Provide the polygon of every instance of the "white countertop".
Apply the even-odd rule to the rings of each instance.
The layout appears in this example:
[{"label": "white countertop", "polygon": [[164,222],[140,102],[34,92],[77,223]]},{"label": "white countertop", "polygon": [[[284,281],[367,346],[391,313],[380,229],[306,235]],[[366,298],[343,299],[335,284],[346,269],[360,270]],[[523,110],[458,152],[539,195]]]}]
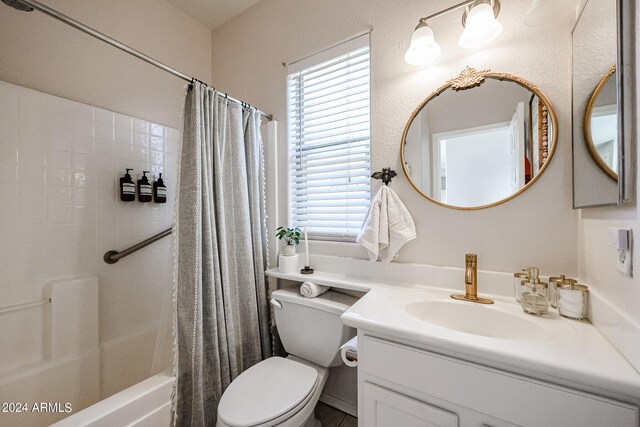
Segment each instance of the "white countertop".
[{"label": "white countertop", "polygon": [[345,289],[367,292],[362,298],[342,315],[341,319],[347,325],[394,341],[491,367],[633,403],[640,404],[640,375],[590,322],[569,320],[560,316],[551,308],[549,314],[542,317],[526,315],[512,297],[482,294],[496,300],[495,307],[517,315],[521,315],[545,328],[550,334],[542,341],[526,341],[480,336],[433,325],[418,319],[406,312],[401,302],[412,299],[410,293],[418,296],[420,292],[438,293],[447,298],[451,292],[463,292],[463,286],[456,290],[418,285],[391,284],[356,278],[345,275],[316,271],[313,275],[283,274],[272,268],[265,273],[269,276],[300,282],[310,280],[315,283]]}]

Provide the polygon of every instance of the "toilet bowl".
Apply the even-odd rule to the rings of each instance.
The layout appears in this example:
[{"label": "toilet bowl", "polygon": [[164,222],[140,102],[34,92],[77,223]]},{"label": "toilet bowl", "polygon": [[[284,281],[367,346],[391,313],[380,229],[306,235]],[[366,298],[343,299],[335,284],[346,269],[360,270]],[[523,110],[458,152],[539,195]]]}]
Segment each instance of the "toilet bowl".
[{"label": "toilet bowl", "polygon": [[328,375],[328,370],[305,362],[294,357],[290,356],[286,358],[276,357],[269,358],[247,370],[232,382],[225,392],[219,404],[217,425],[221,427],[278,426],[315,426],[314,409]]},{"label": "toilet bowl", "polygon": [[271,300],[281,340],[289,355],[285,358],[271,357],[251,367],[236,378],[225,391],[219,403],[217,422],[218,427],[282,426],[287,427],[302,427],[321,426],[314,416],[314,410],[327,379],[330,367],[342,364],[338,350],[340,345],[355,335],[356,331],[341,324],[339,316],[355,302],[356,298],[330,291],[316,298],[305,298],[300,295],[298,287],[273,291]]}]

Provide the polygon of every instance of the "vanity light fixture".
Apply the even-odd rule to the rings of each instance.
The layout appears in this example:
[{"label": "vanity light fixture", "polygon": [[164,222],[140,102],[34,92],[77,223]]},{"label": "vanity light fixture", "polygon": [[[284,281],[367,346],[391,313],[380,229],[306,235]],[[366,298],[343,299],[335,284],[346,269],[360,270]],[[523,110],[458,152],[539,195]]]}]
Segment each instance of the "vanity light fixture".
[{"label": "vanity light fixture", "polygon": [[462,8],[466,8],[461,19],[464,30],[459,40],[460,46],[470,48],[479,47],[495,39],[502,32],[502,26],[496,19],[500,10],[499,0],[467,0],[426,17],[420,19],[412,36],[410,45],[405,54],[405,61],[412,65],[423,65],[434,60],[439,56],[441,49],[435,38],[433,30],[428,25],[428,21]]},{"label": "vanity light fixture", "polygon": [[459,46],[466,48],[475,48],[484,45],[497,38],[502,31],[502,24],[496,20],[500,9],[500,2],[496,0],[494,1],[476,1],[466,7],[462,20],[464,30],[459,39]]},{"label": "vanity light fixture", "polygon": [[439,55],[441,51],[440,45],[436,42],[433,31],[425,21],[421,20],[416,27],[412,36],[410,45],[405,54],[405,61],[412,65],[423,65],[436,59]]}]

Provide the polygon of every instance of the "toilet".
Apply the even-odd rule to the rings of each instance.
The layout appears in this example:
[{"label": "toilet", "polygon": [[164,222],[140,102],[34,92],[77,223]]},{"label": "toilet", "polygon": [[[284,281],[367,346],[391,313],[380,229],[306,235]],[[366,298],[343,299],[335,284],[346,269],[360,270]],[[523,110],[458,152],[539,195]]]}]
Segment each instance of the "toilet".
[{"label": "toilet", "polygon": [[284,347],[289,354],[286,358],[272,357],[253,366],[237,377],[228,387],[220,400],[218,409],[217,426],[222,427],[276,426],[295,427],[321,426],[314,416],[314,409],[327,379],[330,367],[339,366],[342,362],[338,348],[355,335],[357,331],[343,325],[340,320],[340,315],[358,300],[354,297],[330,291],[316,298],[306,298],[300,295],[298,287],[275,290],[270,297],[279,334]]}]

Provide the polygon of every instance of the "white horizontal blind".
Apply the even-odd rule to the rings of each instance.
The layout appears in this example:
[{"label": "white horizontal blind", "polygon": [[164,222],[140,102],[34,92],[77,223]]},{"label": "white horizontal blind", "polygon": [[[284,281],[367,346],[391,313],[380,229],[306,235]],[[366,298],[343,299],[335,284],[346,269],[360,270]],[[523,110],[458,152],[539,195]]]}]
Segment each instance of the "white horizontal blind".
[{"label": "white horizontal blind", "polygon": [[292,225],[303,228],[307,227],[311,237],[318,239],[343,240],[354,240],[361,228],[370,201],[370,73],[369,42],[368,34],[306,59],[289,68],[288,85],[289,164],[291,213]]}]

